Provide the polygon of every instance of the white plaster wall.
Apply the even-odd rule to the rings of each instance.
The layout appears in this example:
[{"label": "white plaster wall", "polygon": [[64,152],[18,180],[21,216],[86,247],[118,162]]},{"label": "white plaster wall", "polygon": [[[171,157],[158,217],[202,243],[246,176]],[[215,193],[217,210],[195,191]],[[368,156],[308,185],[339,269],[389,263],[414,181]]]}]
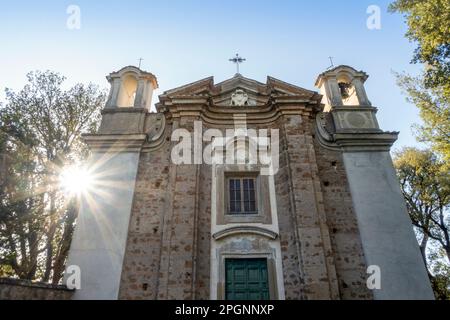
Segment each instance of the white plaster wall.
[{"label": "white plaster wall", "polygon": [[346,152],[344,156],[344,161],[360,232],[367,265],[378,265],[381,270],[381,290],[373,290],[375,299],[434,299],[434,297],[426,271],[412,227],[411,223],[395,172],[389,152]]},{"label": "white plaster wall", "polygon": [[67,266],[76,265],[80,267],[81,273],[81,289],[75,292],[74,299],[118,299],[121,273],[126,244],[137,170],[139,153],[129,153],[106,154],[94,153],[90,160],[91,165],[97,166],[95,173],[97,182],[95,188],[83,198],[68,258]]}]

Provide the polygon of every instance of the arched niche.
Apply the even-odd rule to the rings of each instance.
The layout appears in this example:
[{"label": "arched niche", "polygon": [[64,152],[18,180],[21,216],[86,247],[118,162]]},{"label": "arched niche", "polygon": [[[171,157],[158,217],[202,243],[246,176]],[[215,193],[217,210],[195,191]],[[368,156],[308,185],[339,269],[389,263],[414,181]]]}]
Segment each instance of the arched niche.
[{"label": "arched niche", "polygon": [[320,90],[323,97],[324,109],[325,113],[335,107],[344,106],[372,106],[365,92],[364,83],[369,76],[363,71],[358,71],[349,66],[342,65],[326,71],[318,76],[315,84]]},{"label": "arched niche", "polygon": [[136,78],[133,74],[128,74],[123,77],[121,84],[117,101],[117,106],[120,107],[133,107],[135,102],[137,89],[138,85],[138,82]]},{"label": "arched niche", "polygon": [[353,82],[353,76],[349,74],[346,72],[342,72],[337,74],[337,82],[339,87],[339,91],[341,95],[343,105],[358,105],[361,103],[360,102],[357,95],[356,88]]}]

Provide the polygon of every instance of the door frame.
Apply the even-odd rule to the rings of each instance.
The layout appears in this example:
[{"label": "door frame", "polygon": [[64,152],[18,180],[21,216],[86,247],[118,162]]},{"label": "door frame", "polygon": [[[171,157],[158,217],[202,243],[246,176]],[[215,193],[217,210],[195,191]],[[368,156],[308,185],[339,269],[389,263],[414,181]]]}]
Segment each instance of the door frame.
[{"label": "door frame", "polygon": [[217,288],[217,300],[225,300],[226,292],[226,274],[225,259],[266,259],[267,263],[267,269],[269,292],[269,300],[277,300],[279,297],[278,292],[277,281],[276,266],[275,261],[271,253],[256,253],[248,254],[250,253],[241,254],[231,253],[233,254],[222,253],[220,257],[219,268],[219,280]]},{"label": "door frame", "polygon": [[269,298],[270,300],[270,286],[269,281],[270,277],[269,272],[269,263],[268,259],[264,258],[255,258],[244,257],[240,258],[225,258],[224,261],[225,275],[224,288],[225,293],[224,297],[226,298],[227,294],[226,295],[227,285],[227,264],[231,262],[231,261],[235,262],[239,261],[244,262],[246,263],[247,271],[248,271],[248,263],[255,260],[261,262],[262,266],[263,264],[265,269],[266,275],[266,279],[264,279],[264,282],[266,282],[267,290],[269,294],[268,300]]}]

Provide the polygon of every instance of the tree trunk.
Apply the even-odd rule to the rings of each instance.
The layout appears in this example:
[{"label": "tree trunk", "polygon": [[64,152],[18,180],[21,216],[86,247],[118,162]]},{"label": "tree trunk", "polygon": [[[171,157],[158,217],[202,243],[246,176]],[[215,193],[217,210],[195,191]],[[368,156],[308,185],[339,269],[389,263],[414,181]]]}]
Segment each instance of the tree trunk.
[{"label": "tree trunk", "polygon": [[74,229],[74,224],[77,214],[77,208],[71,205],[67,210],[67,215],[66,220],[64,224],[64,230],[61,241],[59,250],[57,255],[55,259],[53,270],[53,276],[52,283],[56,284],[59,282],[63,275],[65,264],[69,251],[72,237]]},{"label": "tree trunk", "polygon": [[428,269],[428,265],[426,255],[426,251],[427,245],[429,238],[428,234],[424,232],[423,233],[423,237],[421,242],[419,246],[422,257],[424,262],[427,269],[428,274],[429,273]]},{"label": "tree trunk", "polygon": [[34,279],[36,274],[37,268],[38,246],[38,238],[37,234],[35,230],[32,230],[33,227],[29,225],[30,230],[28,235],[27,237],[29,249],[29,263],[30,265],[27,277],[29,279]]},{"label": "tree trunk", "polygon": [[50,226],[47,234],[46,247],[46,257],[45,270],[44,275],[42,280],[45,282],[49,281],[52,269],[53,255],[54,252],[53,247],[53,241],[57,226],[57,221],[55,203],[55,194],[53,191],[50,195]]}]

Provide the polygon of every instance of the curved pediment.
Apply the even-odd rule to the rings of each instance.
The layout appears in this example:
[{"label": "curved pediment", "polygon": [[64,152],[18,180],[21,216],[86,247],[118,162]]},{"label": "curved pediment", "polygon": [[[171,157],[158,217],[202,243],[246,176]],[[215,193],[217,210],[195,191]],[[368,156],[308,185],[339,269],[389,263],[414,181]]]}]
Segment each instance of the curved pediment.
[{"label": "curved pediment", "polygon": [[182,96],[194,96],[204,94],[208,94],[212,90],[214,86],[214,82],[213,77],[208,77],[203,79],[202,79],[192,83],[188,84],[169,90],[165,91],[163,94],[159,96],[160,100],[166,98],[170,98]]},{"label": "curved pediment", "polygon": [[235,227],[231,227],[217,232],[212,235],[212,236],[215,240],[219,240],[227,237],[244,234],[251,235],[257,235],[265,237],[269,239],[273,240],[277,238],[278,234],[270,230],[263,228],[255,226],[237,226]]},{"label": "curved pediment", "polygon": [[117,71],[111,73],[106,77],[109,82],[110,82],[114,79],[124,78],[127,75],[132,75],[134,78],[139,79],[146,79],[151,80],[155,88],[158,88],[158,83],[156,77],[152,73],[144,71],[137,67],[130,65],[125,67],[124,67]]},{"label": "curved pediment", "polygon": [[364,71],[359,71],[352,67],[347,65],[339,65],[320,74],[317,78],[315,84],[316,86],[320,86],[323,80],[327,78],[339,78],[340,75],[344,75],[350,80],[356,77],[360,77],[364,83],[367,80],[368,76]]}]

